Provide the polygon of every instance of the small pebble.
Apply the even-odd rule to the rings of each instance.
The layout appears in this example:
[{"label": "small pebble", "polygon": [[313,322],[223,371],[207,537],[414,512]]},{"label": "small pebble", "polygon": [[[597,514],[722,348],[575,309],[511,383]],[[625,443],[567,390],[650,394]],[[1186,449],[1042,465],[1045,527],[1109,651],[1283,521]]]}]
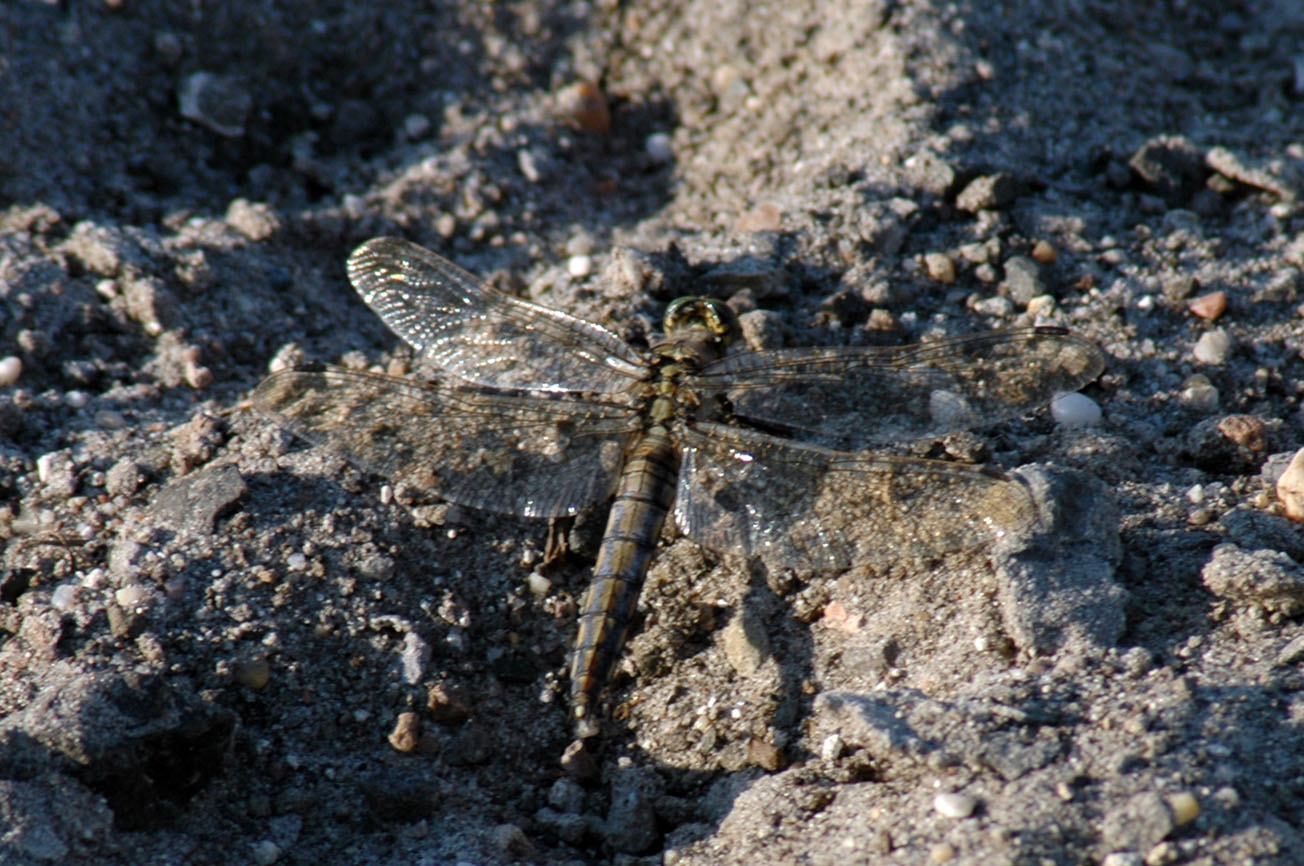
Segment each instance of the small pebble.
[{"label": "small pebble", "polygon": [[410,753],[415,750],[420,738],[420,720],[417,713],[408,711],[399,713],[394,727],[387,738],[393,749],[403,753]]},{"label": "small pebble", "polygon": [[63,583],[56,587],[51,594],[50,603],[55,609],[66,612],[72,609],[76,602],[76,598],[79,587],[76,583]]},{"label": "small pebble", "polygon": [[1304,522],[1304,448],[1295,454],[1277,482],[1276,487],[1277,496],[1287,517],[1298,522]]},{"label": "small pebble", "polygon": [[150,591],[146,586],[139,584],[129,584],[115,591],[114,595],[116,603],[123,609],[129,611],[135,610],[149,599]]},{"label": "small pebble", "polygon": [[586,81],[580,81],[567,86],[558,92],[556,100],[557,112],[575,127],[585,132],[604,134],[609,132],[611,118],[605,95],[597,85]]},{"label": "small pebble", "polygon": [[1183,791],[1169,796],[1168,801],[1169,806],[1173,813],[1174,822],[1176,826],[1182,826],[1196,819],[1201,811],[1198,801],[1192,793]]},{"label": "small pebble", "polygon": [[925,270],[931,279],[944,284],[952,284],[956,278],[956,270],[954,261],[945,253],[937,252],[925,253],[924,260]]},{"label": "small pebble", "polygon": [[674,160],[674,155],[671,136],[664,132],[657,132],[648,136],[644,143],[645,152],[652,161],[659,164],[668,164]]},{"label": "small pebble", "polygon": [[994,296],[980,300],[974,304],[975,311],[981,314],[999,318],[1007,317],[1014,312],[1014,304],[1009,298],[1002,296]]},{"label": "small pebble", "polygon": [[1133,852],[1114,852],[1109,854],[1101,861],[1103,866],[1143,866],[1144,861],[1139,853]]},{"label": "small pebble", "polygon": [[1220,365],[1225,362],[1232,346],[1231,338],[1224,329],[1219,328],[1205,333],[1200,337],[1193,349],[1193,355],[1199,362],[1211,365]]},{"label": "small pebble", "polygon": [[1254,452],[1261,452],[1267,450],[1267,430],[1265,422],[1256,415],[1230,415],[1221,419],[1218,424],[1218,431],[1228,439]]},{"label": "small pebble", "polygon": [[1227,294],[1222,291],[1214,291],[1188,301],[1188,309],[1194,314],[1208,321],[1213,321],[1223,314],[1227,306]]},{"label": "small pebble", "polygon": [[950,792],[940,792],[934,799],[934,808],[940,814],[946,817],[960,819],[970,817],[977,805],[976,799],[965,794]]},{"label": "small pebble", "polygon": [[757,738],[753,738],[748,742],[747,753],[748,762],[768,771],[773,772],[784,768],[787,762],[782,750],[773,744]]},{"label": "small pebble", "polygon": [[20,377],[22,372],[22,362],[18,357],[12,356],[7,356],[0,360],[0,387],[6,387],[14,385]]},{"label": "small pebble", "polygon": [[1287,643],[1278,653],[1275,663],[1280,666],[1287,666],[1295,664],[1304,659],[1304,635],[1300,635]]},{"label": "small pebble", "polygon": [[535,570],[527,576],[527,586],[532,595],[538,598],[544,598],[550,592],[552,581]]},{"label": "small pebble", "polygon": [[81,409],[88,405],[91,396],[85,392],[78,390],[69,390],[65,396],[65,403],[69,408],[76,409]]},{"label": "small pebble", "polygon": [[1048,294],[1044,294],[1033,297],[1027,303],[1026,309],[1029,315],[1035,317],[1050,317],[1055,313],[1056,303],[1054,296]]},{"label": "small pebble", "polygon": [[266,686],[270,679],[270,666],[266,659],[262,658],[238,661],[232,668],[233,679],[239,684],[255,690],[260,690]]},{"label": "small pebble", "polygon": [[579,279],[587,276],[592,272],[593,266],[593,261],[590,255],[575,255],[568,258],[567,263],[567,270],[571,277]]},{"label": "small pebble", "polygon": [[1184,384],[1179,396],[1182,402],[1191,408],[1206,412],[1213,412],[1219,407],[1220,396],[1218,390],[1207,377],[1198,374],[1190,377]]},{"label": "small pebble", "polygon": [[955,858],[956,854],[956,850],[952,844],[948,842],[943,842],[932,845],[929,850],[929,862],[938,864],[948,862]]},{"label": "small pebble", "polygon": [[270,866],[278,860],[282,852],[279,846],[274,842],[270,840],[261,840],[251,845],[253,861],[260,866]]},{"label": "small pebble", "polygon": [[286,562],[288,568],[294,571],[303,571],[307,566],[307,557],[303,554],[299,552],[295,552],[288,556]]},{"label": "small pebble", "polygon": [[1047,265],[1053,264],[1057,259],[1057,250],[1053,245],[1044,240],[1038,240],[1034,245],[1031,251],[1031,257],[1040,264]]},{"label": "small pebble", "polygon": [[1071,428],[1095,426],[1101,422],[1102,411],[1099,405],[1092,398],[1077,392],[1056,394],[1052,399],[1050,406],[1052,416],[1057,423],[1064,427]]}]

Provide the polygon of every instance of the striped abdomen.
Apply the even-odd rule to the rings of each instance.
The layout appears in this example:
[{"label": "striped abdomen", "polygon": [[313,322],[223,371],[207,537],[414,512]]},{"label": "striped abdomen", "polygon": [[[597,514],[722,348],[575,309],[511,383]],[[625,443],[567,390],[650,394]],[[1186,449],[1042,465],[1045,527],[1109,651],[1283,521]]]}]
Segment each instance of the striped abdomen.
[{"label": "striped abdomen", "polygon": [[632,448],[618,485],[596,561],[592,580],[584,599],[570,670],[572,712],[581,738],[598,732],[593,706],[624,643],[629,622],[662,527],[673,500],[678,471],[678,454],[662,428],[654,428]]}]

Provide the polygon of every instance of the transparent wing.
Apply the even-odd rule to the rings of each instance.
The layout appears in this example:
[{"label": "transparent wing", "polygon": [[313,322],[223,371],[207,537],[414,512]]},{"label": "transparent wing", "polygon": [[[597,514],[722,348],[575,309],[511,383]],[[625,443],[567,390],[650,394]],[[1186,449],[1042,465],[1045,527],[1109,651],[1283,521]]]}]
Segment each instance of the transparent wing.
[{"label": "transparent wing", "polygon": [[1097,346],[1060,328],[1033,328],[973,335],[902,347],[835,347],[776,350],[728,356],[706,367],[693,383],[705,393],[723,393],[736,416],[756,426],[815,443],[851,449],[941,435],[1014,417],[1048,402],[1055,393],[1077,390],[1100,374],[1105,361]]},{"label": "transparent wing", "polygon": [[303,438],[326,447],[364,469],[442,496],[449,501],[506,514],[540,517],[566,516],[609,495],[623,463],[625,446],[633,426],[630,409],[568,399],[563,396],[493,394],[475,389],[326,367],[283,371],[261,382],[251,400]]},{"label": "transparent wing", "polygon": [[1035,503],[1021,484],[978,467],[870,453],[837,452],[712,423],[704,423],[682,433],[683,457],[675,507],[676,522],[689,538],[716,551],[738,550],[761,558],[770,568],[839,569],[861,564],[884,566],[920,557],[928,559],[992,542],[1005,533],[1029,526],[1036,517]]},{"label": "transparent wing", "polygon": [[400,238],[380,237],[365,242],[352,253],[346,265],[350,280],[360,295],[394,333],[448,372],[471,383],[492,387],[557,392],[621,393],[646,372],[642,356],[614,334],[597,325],[502,293],[434,253]]}]

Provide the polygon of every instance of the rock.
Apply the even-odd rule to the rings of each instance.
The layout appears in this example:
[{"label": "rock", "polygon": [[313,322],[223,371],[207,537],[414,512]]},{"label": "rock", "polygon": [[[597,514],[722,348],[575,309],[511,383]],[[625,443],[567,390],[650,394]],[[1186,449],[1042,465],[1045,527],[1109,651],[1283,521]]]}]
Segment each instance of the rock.
[{"label": "rock", "polygon": [[1044,265],[1050,265],[1055,263],[1058,257],[1058,253],[1055,247],[1048,241],[1042,239],[1036,241],[1030,253],[1033,260]]},{"label": "rock", "polygon": [[1040,272],[1040,266],[1032,259],[1022,256],[1012,256],[1004,263],[1005,277],[1003,284],[1012,302],[1024,308],[1033,297],[1046,294],[1047,290]]},{"label": "rock", "polygon": [[9,387],[17,383],[22,374],[22,363],[21,359],[15,356],[7,356],[0,359],[0,387]]},{"label": "rock", "polygon": [[1186,305],[1190,311],[1197,316],[1208,321],[1213,321],[1220,317],[1227,308],[1227,294],[1222,291],[1214,291],[1189,300]]},{"label": "rock", "polygon": [[956,206],[961,210],[972,213],[976,213],[982,210],[992,210],[1006,207],[1014,201],[1019,191],[1019,185],[1012,174],[1005,172],[978,177],[965,186],[956,199]]},{"label": "rock", "polygon": [[413,752],[416,748],[420,739],[420,720],[417,713],[408,711],[399,713],[394,726],[387,738],[393,748],[400,752],[407,753]]},{"label": "rock", "polygon": [[768,635],[759,617],[744,603],[731,619],[723,631],[721,638],[726,659],[738,675],[745,678],[754,675],[769,656],[770,648]]},{"label": "rock", "polygon": [[1162,797],[1154,792],[1146,792],[1134,796],[1125,803],[1116,807],[1106,815],[1101,828],[1102,841],[1107,849],[1113,851],[1148,851],[1161,841],[1174,827],[1173,815]]},{"label": "rock", "polygon": [[954,283],[956,276],[956,269],[954,261],[947,254],[940,252],[925,253],[924,260],[925,269],[930,278],[943,284],[949,284]]},{"label": "rock", "polygon": [[1257,416],[1251,415],[1230,415],[1219,420],[1217,427],[1218,431],[1234,443],[1252,452],[1261,452],[1267,450],[1267,426],[1263,420]]},{"label": "rock", "polygon": [[158,524],[174,531],[185,531],[210,536],[214,531],[217,520],[233,511],[242,497],[247,493],[247,488],[239,472],[231,464],[210,468],[172,482],[161,491],[149,508],[151,519]]},{"label": "rock", "polygon": [[[22,709],[0,720],[0,743],[23,737],[30,751],[54,763],[77,768],[78,780],[104,797],[114,812],[114,824],[121,829],[145,829],[166,821],[221,769],[234,731],[235,716],[227,710],[180,689],[161,676],[133,674],[128,676],[87,669],[62,660],[47,666],[33,686],[35,694]],[[15,758],[13,749],[0,749],[0,777],[14,771],[4,765]]]},{"label": "rock", "polygon": [[1295,521],[1304,522],[1304,449],[1300,449],[1291,459],[1286,469],[1276,482],[1276,492],[1286,516]]},{"label": "rock", "polygon": [[1051,415],[1057,423],[1064,427],[1071,428],[1096,426],[1101,422],[1102,414],[1099,404],[1087,396],[1078,392],[1067,392],[1053,397],[1050,406]]},{"label": "rock", "polygon": [[748,348],[754,350],[773,349],[781,347],[783,343],[783,320],[779,314],[770,310],[753,310],[739,315],[739,324],[743,339]]},{"label": "rock", "polygon": [[1031,466],[1020,468],[1015,475],[1027,484],[1041,518],[1029,538],[1009,537],[995,548],[994,555],[1002,620],[1007,633],[1019,648],[1039,654],[1056,650],[1088,654],[1115,645],[1125,625],[1123,605],[1127,593],[1112,579],[1121,554],[1117,509],[1104,482],[1078,472]]},{"label": "rock", "polygon": [[112,827],[113,813],[102,798],[67,776],[55,772],[27,780],[0,779],[0,827],[5,828],[0,843],[0,862],[20,864],[63,862],[74,849],[107,836]]},{"label": "rock", "polygon": [[908,692],[861,694],[849,692],[822,692],[815,699],[815,721],[821,729],[836,731],[843,742],[849,746],[866,748],[872,755],[884,757],[900,755],[919,759],[935,747],[915,732],[905,718],[907,710],[921,700],[926,700],[921,693]]},{"label": "rock", "polygon": [[752,256],[742,256],[734,260],[718,265],[705,274],[704,279],[707,285],[713,287],[713,292],[728,296],[745,289],[750,290],[759,301],[784,297],[788,294],[786,270]]},{"label": "rock", "polygon": [[782,749],[770,742],[755,738],[748,740],[747,751],[747,762],[770,772],[775,772],[786,766],[787,760]]},{"label": "rock", "polygon": [[263,202],[251,203],[245,198],[235,198],[228,206],[225,216],[226,223],[248,238],[257,241],[265,240],[277,232],[281,226],[279,218],[269,205]]},{"label": "rock", "polygon": [[579,81],[566,86],[557,92],[555,99],[556,112],[558,116],[581,131],[603,135],[610,131],[611,118],[605,94],[596,84],[588,81]]},{"label": "rock", "polygon": [[1206,172],[1203,153],[1186,138],[1179,136],[1156,136],[1143,144],[1131,157],[1128,164],[1148,188],[1163,198],[1170,204],[1180,204],[1185,202],[1200,189]]},{"label": "rock", "polygon": [[514,824],[507,823],[496,826],[491,832],[491,837],[496,848],[514,860],[532,860],[535,856],[535,849],[533,845],[520,827]]},{"label": "rock", "polygon": [[1196,424],[1188,433],[1182,451],[1197,466],[1208,471],[1246,473],[1256,471],[1266,456],[1263,450],[1253,450],[1228,436],[1226,431],[1231,430],[1233,436],[1263,446],[1266,431],[1260,433],[1257,438],[1239,421],[1229,422],[1227,417],[1219,418],[1208,418]]},{"label": "rock", "polygon": [[585,794],[583,787],[568,778],[558,778],[549,789],[547,798],[549,805],[563,813],[580,813],[583,809]]},{"label": "rock", "polygon": [[640,854],[651,850],[660,837],[653,805],[657,786],[655,777],[648,771],[635,767],[618,768],[612,782],[610,807],[603,830],[608,844],[617,851],[628,854]]},{"label": "rock", "polygon": [[1232,347],[1232,339],[1225,329],[1217,328],[1201,335],[1192,350],[1193,357],[1202,363],[1216,366],[1225,363]]},{"label": "rock", "polygon": [[689,266],[677,249],[673,248],[665,253],[652,254],[622,246],[614,248],[607,257],[598,281],[604,288],[604,292],[611,292],[623,297],[632,297],[644,292],[659,300],[670,300],[690,291],[691,275]]},{"label": "rock", "polygon": [[1217,596],[1243,604],[1250,603],[1259,605],[1271,613],[1279,613],[1285,616],[1295,616],[1304,611],[1304,569],[1283,552],[1271,550],[1244,551],[1236,545],[1227,543],[1215,547],[1209,561],[1202,570],[1202,579],[1206,587]]},{"label": "rock", "polygon": [[975,798],[961,793],[949,792],[939,792],[934,799],[934,809],[940,814],[946,817],[960,819],[969,817],[974,811],[978,804]]},{"label": "rock", "polygon": [[124,457],[118,460],[107,472],[105,478],[105,489],[111,496],[130,496],[140,489],[145,480],[145,474],[143,468],[132,459]]}]

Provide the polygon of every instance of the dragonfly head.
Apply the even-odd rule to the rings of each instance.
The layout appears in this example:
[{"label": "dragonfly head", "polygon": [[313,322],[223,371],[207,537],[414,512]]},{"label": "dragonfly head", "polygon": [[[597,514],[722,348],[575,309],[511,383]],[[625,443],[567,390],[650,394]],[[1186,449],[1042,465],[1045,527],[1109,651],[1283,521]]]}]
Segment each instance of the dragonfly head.
[{"label": "dragonfly head", "polygon": [[696,331],[704,331],[711,342],[721,346],[728,346],[736,339],[740,332],[737,316],[726,303],[718,299],[702,296],[686,296],[674,300],[667,308],[662,321],[666,337],[672,339],[687,336]]}]

